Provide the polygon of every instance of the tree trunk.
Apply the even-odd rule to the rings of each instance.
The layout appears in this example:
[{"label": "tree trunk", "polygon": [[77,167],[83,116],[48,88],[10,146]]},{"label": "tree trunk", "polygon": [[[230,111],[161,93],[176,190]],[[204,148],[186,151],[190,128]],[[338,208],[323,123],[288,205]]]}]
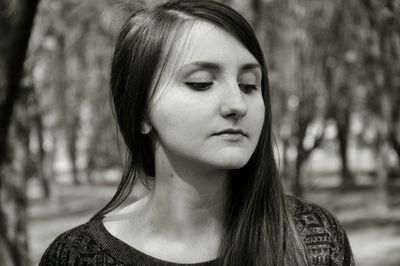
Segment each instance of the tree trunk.
[{"label": "tree trunk", "polygon": [[296,159],[295,172],[294,180],[292,188],[293,193],[295,196],[302,197],[304,192],[303,187],[301,183],[302,174],[302,170],[304,162],[304,150],[300,147],[298,147],[298,154]]},{"label": "tree trunk", "polygon": [[[3,194],[7,191],[5,187],[6,172],[5,168],[12,169],[12,159],[9,152],[9,133],[11,120],[20,89],[20,82],[22,75],[24,62],[37,7],[39,0],[26,1],[18,0],[3,0],[0,5],[0,29],[1,35],[0,42],[0,198],[4,200]],[[25,227],[25,203],[23,197],[24,195],[19,195],[21,196],[17,202],[18,205],[17,216],[23,218],[17,222],[16,227],[8,224],[9,220],[9,209],[4,209],[4,201],[0,205],[0,245],[3,249],[0,252],[0,260],[3,266],[14,265],[27,265],[25,259],[28,253],[26,245],[20,245],[26,240]],[[9,232],[15,229],[16,234],[13,238]],[[21,192],[24,193],[24,183],[22,183]],[[18,240],[20,237],[22,241]]]},{"label": "tree trunk", "polygon": [[12,243],[10,238],[8,237],[8,233],[6,221],[3,217],[6,217],[6,213],[3,212],[2,208],[0,208],[0,260],[5,266],[18,265],[13,261],[14,247],[15,247],[14,243]]},{"label": "tree trunk", "polygon": [[377,143],[376,156],[376,165],[377,177],[379,201],[382,203],[382,211],[387,211],[390,204],[388,186],[388,176],[387,161],[388,145],[385,140],[384,132],[379,132],[379,135]]},{"label": "tree trunk", "polygon": [[60,119],[60,126],[63,130],[67,154],[70,164],[71,174],[74,185],[79,185],[80,183],[78,175],[78,171],[76,162],[77,158],[76,144],[77,136],[77,125],[79,121],[76,118],[74,113],[78,111],[70,109],[67,102],[67,91],[69,87],[68,81],[66,77],[67,69],[67,62],[65,37],[62,33],[58,33],[56,36],[58,47],[58,71],[59,75],[58,80],[58,95],[57,99],[61,110]]},{"label": "tree trunk", "polygon": [[[303,164],[305,163],[315,149],[319,147],[324,139],[325,125],[323,127],[320,133],[315,137],[314,142],[312,146],[308,148],[304,147],[304,140],[306,136],[307,129],[311,122],[311,117],[306,118],[308,119],[303,118],[299,118],[298,126],[297,141],[298,139],[297,148],[297,155],[295,169],[295,174],[293,182],[292,190],[295,195],[301,197],[304,191],[302,185],[301,186],[302,170]],[[309,107],[304,107],[307,108]]]},{"label": "tree trunk", "polygon": [[55,167],[56,155],[58,151],[58,139],[57,134],[58,132],[56,128],[52,127],[50,130],[51,140],[51,148],[48,152],[48,158],[46,158],[45,171],[50,174],[48,174],[51,183],[52,182],[56,182],[57,178],[57,175]]},{"label": "tree trunk", "polygon": [[37,166],[39,178],[42,186],[44,196],[46,199],[50,198],[50,182],[48,174],[45,167],[46,163],[46,155],[44,147],[43,127],[42,118],[42,113],[40,109],[40,105],[37,96],[35,88],[32,85],[32,96],[33,100],[32,102],[34,106],[33,121],[36,129],[38,145],[38,159]]},{"label": "tree trunk", "polygon": [[36,11],[38,0],[27,1],[15,0],[3,0],[0,6],[0,30],[1,34],[0,43],[0,166],[5,162],[8,137],[8,133],[14,106],[18,96],[20,81],[22,76],[24,63],[34,18]]},{"label": "tree trunk", "polygon": [[[399,160],[400,160],[400,142],[397,137],[396,134],[396,129],[394,128],[392,128],[389,134],[389,142],[391,145],[391,146],[396,153]],[[399,163],[400,165],[400,162]]]},{"label": "tree trunk", "polygon": [[339,144],[339,151],[342,169],[341,167],[341,180],[342,178],[341,184],[342,188],[349,188],[354,187],[354,183],[353,176],[349,168],[348,163],[348,143],[350,120],[350,109],[347,104],[343,109],[340,108],[336,108],[334,118],[336,122],[338,133],[337,137]]},{"label": "tree trunk", "polygon": [[70,115],[73,116],[70,121],[66,127],[66,133],[67,145],[68,153],[70,161],[72,175],[73,179],[73,183],[76,185],[80,185],[79,173],[77,165],[77,143],[78,137],[79,121],[79,117],[74,114]]},{"label": "tree trunk", "polygon": [[[306,157],[306,152],[303,145],[304,139],[306,136],[306,132],[308,124],[307,120],[303,118],[299,114],[298,122],[297,143],[297,157],[295,163],[295,173],[292,188],[292,192],[293,192],[295,196],[301,197],[303,194],[303,188],[301,183],[302,173],[302,167]],[[305,106],[301,107],[299,108],[305,108],[303,107]]]},{"label": "tree trunk", "polygon": [[95,184],[94,177],[93,178],[94,163],[92,159],[90,158],[88,158],[88,159],[85,171],[86,175],[86,180],[87,180],[89,184]]},{"label": "tree trunk", "polygon": [[[392,131],[392,127],[397,121],[392,120],[399,114],[397,110],[399,97],[398,88],[396,81],[396,75],[398,71],[396,63],[398,62],[398,44],[397,40],[398,34],[398,27],[396,27],[396,19],[382,19],[381,13],[386,10],[395,17],[399,10],[398,6],[395,3],[396,0],[380,1],[371,1],[367,0],[362,2],[367,13],[371,29],[377,36],[375,43],[379,50],[379,58],[375,58],[375,62],[376,69],[372,72],[375,84],[374,98],[374,102],[378,101],[379,107],[375,110],[376,116],[378,134],[377,149],[377,168],[378,186],[381,197],[385,204],[385,206],[389,206],[388,191],[389,186],[388,181],[388,161],[387,155],[390,147],[389,143],[393,140]],[[396,142],[394,148],[396,149]]]},{"label": "tree trunk", "polygon": [[89,143],[86,155],[88,159],[87,158],[86,170],[85,168],[87,182],[88,181],[90,184],[94,184],[95,182],[93,175],[96,166],[95,163],[95,157],[97,152],[96,149],[98,144],[100,140],[99,136],[100,134],[98,129],[94,129],[89,139]]},{"label": "tree trunk", "polygon": [[[392,122],[389,131],[389,142],[394,150],[396,152],[399,164],[400,166],[400,108],[396,107],[392,109],[391,116],[391,120]],[[398,103],[400,102],[400,93],[397,89],[397,93],[393,96],[393,102]]]},{"label": "tree trunk", "polygon": [[28,243],[27,238],[27,230],[26,226],[27,222],[27,181],[29,169],[30,144],[30,129],[28,112],[26,108],[27,101],[17,104],[17,109],[15,121],[13,125],[15,132],[15,137],[13,145],[13,165],[12,169],[14,174],[12,180],[9,180],[11,188],[10,193],[13,199],[15,207],[14,215],[15,227],[14,245],[16,246],[16,256],[14,259],[17,265],[29,265]]},{"label": "tree trunk", "polygon": [[289,138],[282,138],[282,155],[281,174],[282,177],[287,180],[289,178],[290,174],[289,163],[288,154],[288,150],[290,146]]}]

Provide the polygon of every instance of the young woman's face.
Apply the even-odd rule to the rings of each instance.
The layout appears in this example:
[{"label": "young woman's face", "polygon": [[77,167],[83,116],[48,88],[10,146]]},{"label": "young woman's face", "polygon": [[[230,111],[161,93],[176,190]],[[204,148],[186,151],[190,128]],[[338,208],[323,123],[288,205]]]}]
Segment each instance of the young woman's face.
[{"label": "young woman's face", "polygon": [[162,71],[161,79],[149,104],[149,121],[156,133],[155,154],[161,154],[169,160],[177,160],[194,164],[204,169],[235,169],[243,167],[248,161],[253,153],[258,142],[264,121],[264,105],[261,89],[262,72],[259,63],[255,58],[243,45],[227,32],[207,22],[196,22],[191,29],[186,31],[187,35],[174,43],[172,52],[165,67]]}]

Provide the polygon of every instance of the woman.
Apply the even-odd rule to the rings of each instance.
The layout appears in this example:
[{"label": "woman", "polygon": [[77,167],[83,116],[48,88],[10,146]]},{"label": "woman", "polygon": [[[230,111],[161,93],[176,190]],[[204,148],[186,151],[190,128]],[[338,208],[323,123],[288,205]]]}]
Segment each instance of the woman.
[{"label": "woman", "polygon": [[[122,27],[114,52],[111,71],[111,90],[118,126],[128,148],[130,157],[118,189],[112,200],[88,222],[61,235],[48,248],[41,261],[41,265],[255,265],[353,265],[351,250],[343,229],[326,210],[284,195],[274,160],[271,132],[271,115],[267,71],[260,46],[250,25],[237,12],[222,4],[207,0],[178,0],[135,12]],[[148,192],[133,204],[121,205],[140,182],[148,188]]]}]

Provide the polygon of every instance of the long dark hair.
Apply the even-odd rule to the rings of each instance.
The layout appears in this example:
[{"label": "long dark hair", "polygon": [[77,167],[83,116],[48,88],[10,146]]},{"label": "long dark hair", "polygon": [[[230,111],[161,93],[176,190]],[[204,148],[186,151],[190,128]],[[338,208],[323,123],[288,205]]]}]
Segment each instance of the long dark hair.
[{"label": "long dark hair", "polygon": [[180,26],[189,21],[202,20],[213,24],[225,30],[237,39],[258,61],[262,68],[263,75],[262,80],[263,97],[265,106],[265,118],[259,142],[248,163],[241,169],[231,170],[230,187],[225,213],[224,230],[219,252],[221,265],[275,265],[308,265],[306,250],[293,224],[286,197],[279,179],[273,151],[273,140],[271,130],[271,110],[267,70],[261,47],[252,28],[242,16],[228,6],[209,0],[174,0],[151,8],[138,10],[131,15],[123,26],[116,43],[111,69],[111,93],[115,114],[121,134],[127,146],[129,155],[121,181],[115,194],[109,203],[94,216],[102,217],[122,204],[130,194],[138,179],[145,184],[154,177],[154,156],[150,136],[141,134],[141,125],[146,115],[152,86],[159,78],[159,69],[165,61],[165,55],[168,51],[166,45],[168,39],[179,30]]}]

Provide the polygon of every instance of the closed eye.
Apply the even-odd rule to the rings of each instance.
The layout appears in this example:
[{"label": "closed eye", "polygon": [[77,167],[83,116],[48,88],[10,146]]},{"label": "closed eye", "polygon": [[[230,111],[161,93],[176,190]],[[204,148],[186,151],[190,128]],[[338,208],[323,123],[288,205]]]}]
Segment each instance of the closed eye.
[{"label": "closed eye", "polygon": [[258,90],[257,85],[253,84],[239,84],[240,89],[244,92],[247,93],[252,93],[250,92],[257,90],[257,88]]},{"label": "closed eye", "polygon": [[201,91],[206,90],[213,85],[213,82],[185,82],[186,85],[191,88],[195,90]]}]

